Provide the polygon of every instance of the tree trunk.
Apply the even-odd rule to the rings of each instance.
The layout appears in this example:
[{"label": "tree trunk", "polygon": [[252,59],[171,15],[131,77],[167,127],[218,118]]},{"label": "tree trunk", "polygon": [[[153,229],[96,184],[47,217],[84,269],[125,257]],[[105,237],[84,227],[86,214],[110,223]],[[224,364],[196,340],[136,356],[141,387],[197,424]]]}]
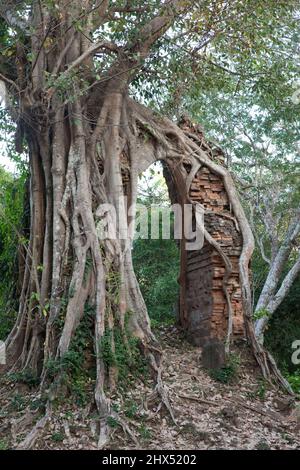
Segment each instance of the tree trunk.
[{"label": "tree trunk", "polygon": [[271,317],[287,294],[298,274],[300,269],[300,258],[298,258],[281,283],[279,289],[278,287],[280,279],[300,231],[300,215],[298,211],[289,226],[285,237],[277,252],[270,263],[270,269],[266,280],[256,306],[255,312],[265,314],[255,322],[255,335],[263,345],[264,336],[264,332]]}]

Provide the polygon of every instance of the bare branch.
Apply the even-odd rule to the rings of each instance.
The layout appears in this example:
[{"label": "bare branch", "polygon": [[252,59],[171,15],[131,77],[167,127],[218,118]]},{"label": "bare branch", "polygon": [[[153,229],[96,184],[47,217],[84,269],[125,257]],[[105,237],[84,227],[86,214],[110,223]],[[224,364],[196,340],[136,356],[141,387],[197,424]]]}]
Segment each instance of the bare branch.
[{"label": "bare branch", "polygon": [[[284,280],[276,295],[275,294],[283,270],[293,248],[295,242],[300,232],[300,209],[299,209],[291,222],[287,231],[285,238],[280,247],[274,259],[272,260],[271,267],[258,301],[256,307],[255,311],[258,312],[264,309],[269,311],[269,308],[273,308],[273,313],[280,304],[291,286],[299,271],[298,260]],[[258,319],[255,325],[255,335],[263,343],[263,334],[266,326],[269,320],[269,316],[266,315]]]},{"label": "bare branch", "polygon": [[52,74],[55,75],[59,72],[61,66],[63,61],[71,46],[74,40],[75,32],[70,36],[70,37],[67,43],[62,51],[59,56],[57,60],[57,62],[53,70]]},{"label": "bare branch", "polygon": [[254,208],[250,201],[250,225],[255,238],[255,240],[259,247],[262,257],[266,263],[270,266],[271,266],[271,262],[270,258],[266,255],[263,243],[263,237],[259,237],[259,236],[256,229],[254,221]]},{"label": "bare branch", "polygon": [[[102,42],[94,44],[89,48],[75,60],[70,64],[67,70],[63,72],[63,75],[67,75],[72,70],[77,67],[87,58],[102,48],[105,49],[110,50],[108,51],[118,52],[119,50],[118,46],[113,43],[106,41],[107,42]],[[56,66],[55,70],[58,67]]]},{"label": "bare branch", "polygon": [[274,297],[269,303],[267,307],[268,312],[273,313],[274,313],[279,306],[282,302],[288,293],[295,280],[300,272],[300,254],[298,258],[296,261],[293,266],[285,277],[279,289]]},{"label": "bare branch", "polygon": [[187,9],[187,4],[181,0],[167,0],[162,6],[160,13],[145,25],[141,29],[137,34],[135,42],[125,48],[137,53],[140,53],[143,58],[146,55],[155,41],[164,34],[171,25],[176,17],[177,16]]}]

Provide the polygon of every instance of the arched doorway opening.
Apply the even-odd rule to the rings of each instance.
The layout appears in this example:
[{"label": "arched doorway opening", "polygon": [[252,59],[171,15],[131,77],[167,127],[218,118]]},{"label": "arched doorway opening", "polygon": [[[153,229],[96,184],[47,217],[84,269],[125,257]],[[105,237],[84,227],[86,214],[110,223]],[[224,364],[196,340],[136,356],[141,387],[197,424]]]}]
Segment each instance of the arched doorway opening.
[{"label": "arched doorway opening", "polygon": [[[183,136],[187,134],[194,144],[188,154],[173,151],[169,146],[157,148],[155,138],[149,137],[141,147],[133,166],[135,178],[146,171],[151,172],[151,166],[154,162],[161,161],[163,166],[163,173],[172,205],[177,204],[184,210],[186,205],[192,205],[194,212],[190,222],[192,227],[197,226],[195,216],[199,207],[204,215],[203,232],[203,245],[194,249],[187,249],[187,239],[183,236],[180,240],[180,257],[178,314],[179,322],[190,341],[197,346],[203,346],[212,340],[217,339],[227,344],[228,348],[232,336],[245,336],[245,326],[250,329],[249,306],[249,254],[252,246],[247,223],[243,211],[237,202],[237,196],[233,182],[226,167],[222,150],[215,144],[206,140],[201,127],[186,119],[179,123]],[[136,194],[136,179],[131,179],[132,194]],[[143,280],[138,272],[138,281],[140,281],[143,289]],[[175,134],[171,131],[167,138],[173,139]],[[146,262],[141,254],[141,263]],[[177,303],[174,297],[172,302]]]},{"label": "arched doorway opening", "polygon": [[146,205],[150,211],[150,206],[169,207],[174,204],[198,204],[205,209],[204,227],[210,238],[205,238],[200,249],[188,250],[185,241],[186,240],[163,239],[161,231],[159,238],[151,239],[151,228],[149,227],[150,239],[139,239],[134,242],[133,260],[136,273],[152,322],[178,322],[183,328],[188,339],[197,346],[202,346],[214,339],[225,341],[228,336],[244,336],[244,326],[241,288],[239,278],[239,259],[242,247],[242,238],[232,212],[222,178],[202,164],[195,172],[187,162],[183,165],[190,181],[187,195],[182,189],[182,175],[172,161],[154,162],[142,173],[139,183],[139,202]]},{"label": "arched doorway opening", "polygon": [[[178,241],[174,240],[174,214],[169,212],[171,204],[168,188],[164,174],[164,166],[162,162],[158,161],[151,164],[144,172],[139,175],[138,190],[138,204],[146,208],[148,215],[148,238],[139,237],[134,240],[133,247],[133,263],[135,271],[147,308],[153,326],[160,324],[174,324],[178,317],[179,284],[178,280],[180,267],[180,253]],[[167,223],[167,217],[170,223],[169,237],[164,236],[163,230],[162,223]],[[159,221],[158,230],[151,226]],[[165,212],[163,221],[163,212]]]}]

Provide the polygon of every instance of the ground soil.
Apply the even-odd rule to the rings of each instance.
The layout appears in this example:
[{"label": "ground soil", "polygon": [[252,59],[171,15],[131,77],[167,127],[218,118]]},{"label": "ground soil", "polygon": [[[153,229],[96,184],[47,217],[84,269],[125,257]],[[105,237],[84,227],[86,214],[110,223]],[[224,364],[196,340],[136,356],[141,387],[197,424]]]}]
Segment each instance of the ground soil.
[{"label": "ground soil", "polygon": [[[233,357],[238,366],[229,383],[220,383],[201,365],[201,349],[191,346],[176,327],[161,327],[156,333],[160,340],[164,351],[164,377],[176,419],[176,426],[166,410],[160,407],[158,401],[147,403],[146,397],[151,394],[151,380],[137,380],[135,387],[115,394],[114,398],[117,408],[128,424],[138,440],[138,445],[114,421],[110,422],[113,429],[109,449],[254,449],[300,449],[300,402],[271,387],[263,381],[255,362],[249,353],[246,343],[242,341],[233,348]],[[36,443],[34,449],[97,449],[98,421],[91,394],[90,403],[83,407],[78,407],[68,395],[54,407],[52,416]],[[0,449],[15,448],[30,428],[41,412],[34,409],[40,398],[34,390],[23,384],[14,383],[3,379],[0,394]],[[29,414],[27,408],[28,404],[32,408]]]}]

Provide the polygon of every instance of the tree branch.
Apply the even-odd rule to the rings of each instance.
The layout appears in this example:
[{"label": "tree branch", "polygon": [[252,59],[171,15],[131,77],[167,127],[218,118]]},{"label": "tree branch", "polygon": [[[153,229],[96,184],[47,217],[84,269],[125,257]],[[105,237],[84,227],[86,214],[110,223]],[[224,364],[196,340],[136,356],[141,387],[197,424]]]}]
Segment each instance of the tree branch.
[{"label": "tree branch", "polygon": [[274,259],[270,270],[264,286],[256,306],[256,311],[266,308],[268,304],[274,293],[285,264],[289,256],[293,246],[293,244],[300,231],[300,210],[298,210],[296,215],[290,224],[286,234],[285,238],[280,247]]},{"label": "tree branch", "polygon": [[[285,278],[281,286],[276,295],[274,295],[279,282],[280,277],[284,268],[285,264],[288,259],[296,239],[300,232],[300,209],[298,209],[296,215],[289,225],[286,236],[273,261],[263,288],[256,306],[255,312],[265,309],[269,311],[269,307],[274,310],[269,312],[272,314],[280,304],[284,298],[297,275],[299,271],[299,269],[298,260]],[[266,326],[269,320],[270,316],[265,315],[257,320],[255,326],[255,334],[261,343],[263,343],[263,334]]]},{"label": "tree branch", "polygon": [[0,80],[1,80],[6,83],[14,87],[19,94],[20,90],[16,83],[3,75],[0,72]]},{"label": "tree branch", "polygon": [[[66,75],[70,73],[70,71],[77,67],[87,58],[102,48],[109,50],[109,51],[118,52],[119,50],[118,46],[113,43],[107,41],[94,44],[69,65],[68,69],[64,71],[62,75]],[[56,70],[57,66],[55,69]]]},{"label": "tree branch", "polygon": [[273,314],[287,295],[292,285],[300,272],[300,254],[298,258],[296,261],[293,266],[289,271],[282,282],[280,289],[279,289],[274,297],[269,303],[267,307],[268,312],[270,312],[270,314]]},{"label": "tree branch", "polygon": [[145,57],[156,40],[164,34],[171,25],[176,17],[187,9],[187,2],[183,2],[182,0],[167,0],[162,6],[160,13],[146,24],[140,30],[136,35],[136,40],[132,44],[128,44],[125,48],[141,55],[141,59]]}]

